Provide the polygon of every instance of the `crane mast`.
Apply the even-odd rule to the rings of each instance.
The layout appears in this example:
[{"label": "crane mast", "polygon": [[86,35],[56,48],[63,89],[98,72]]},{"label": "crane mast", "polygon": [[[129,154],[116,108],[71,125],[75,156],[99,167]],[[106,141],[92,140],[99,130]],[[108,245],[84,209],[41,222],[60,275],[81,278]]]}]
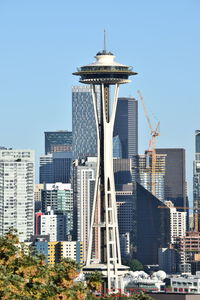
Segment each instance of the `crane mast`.
[{"label": "crane mast", "polygon": [[140,91],[138,90],[137,92],[141,101],[146,119],[150,130],[151,138],[149,142],[149,147],[148,151],[151,152],[152,161],[151,170],[151,184],[152,188],[151,191],[154,196],[156,193],[156,137],[160,135],[159,130],[160,122],[158,122],[155,130],[154,131],[149,117],[148,112],[145,105],[144,99]]}]

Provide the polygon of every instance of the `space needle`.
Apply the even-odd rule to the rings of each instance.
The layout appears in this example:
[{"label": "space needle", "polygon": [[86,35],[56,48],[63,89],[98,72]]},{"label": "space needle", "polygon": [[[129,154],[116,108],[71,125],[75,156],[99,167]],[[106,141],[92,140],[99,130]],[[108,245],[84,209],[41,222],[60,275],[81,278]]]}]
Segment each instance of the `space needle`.
[{"label": "space needle", "polygon": [[103,279],[103,290],[109,293],[116,292],[119,290],[123,291],[123,277],[127,272],[129,268],[121,264],[121,258],[118,225],[113,168],[113,148],[112,144],[113,138],[113,130],[117,104],[119,85],[130,82],[129,76],[138,74],[130,67],[116,62],[115,57],[111,52],[106,52],[105,39],[104,33],[104,50],[97,53],[95,57],[96,61],[90,64],[78,68],[74,75],[80,76],[79,82],[91,85],[97,135],[97,167],[93,202],[86,264],[83,268],[83,271],[86,275],[98,270],[101,274]]}]

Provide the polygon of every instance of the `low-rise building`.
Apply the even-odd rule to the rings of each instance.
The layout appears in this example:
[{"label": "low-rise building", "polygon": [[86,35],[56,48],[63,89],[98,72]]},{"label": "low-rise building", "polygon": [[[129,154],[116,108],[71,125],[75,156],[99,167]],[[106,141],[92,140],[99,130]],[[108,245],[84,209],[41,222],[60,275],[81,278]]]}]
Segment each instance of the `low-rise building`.
[{"label": "low-rise building", "polygon": [[200,294],[200,272],[196,272],[196,275],[180,275],[172,276],[170,279],[172,292],[175,293],[184,293],[188,294],[189,293],[196,294]]}]

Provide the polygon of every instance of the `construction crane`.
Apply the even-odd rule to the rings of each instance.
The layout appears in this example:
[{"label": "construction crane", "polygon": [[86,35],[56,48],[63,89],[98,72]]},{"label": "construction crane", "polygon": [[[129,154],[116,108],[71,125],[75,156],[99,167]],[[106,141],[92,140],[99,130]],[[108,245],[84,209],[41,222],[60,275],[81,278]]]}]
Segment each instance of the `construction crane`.
[{"label": "construction crane", "polygon": [[173,208],[187,210],[192,210],[194,211],[193,216],[194,214],[194,232],[198,232],[199,231],[198,228],[198,208],[195,204],[195,207],[176,207],[172,206],[172,207],[165,205],[167,206],[158,206],[158,208],[162,208],[166,209],[166,208],[168,209]]},{"label": "construction crane", "polygon": [[149,142],[149,145],[148,152],[151,152],[152,159],[151,174],[151,183],[152,187],[151,191],[154,196],[156,193],[156,140],[157,136],[160,136],[159,128],[160,124],[160,121],[158,121],[157,125],[155,130],[154,131],[147,111],[144,100],[143,96],[142,96],[140,91],[138,90],[137,92],[142,103],[143,108],[146,119],[150,130],[151,138]]}]

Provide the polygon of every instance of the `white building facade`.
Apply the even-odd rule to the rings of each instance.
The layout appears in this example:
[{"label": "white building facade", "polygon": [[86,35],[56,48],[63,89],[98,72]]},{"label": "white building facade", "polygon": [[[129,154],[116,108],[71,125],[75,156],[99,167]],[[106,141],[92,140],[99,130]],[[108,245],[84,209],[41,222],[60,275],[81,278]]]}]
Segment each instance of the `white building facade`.
[{"label": "white building facade", "polygon": [[4,149],[0,151],[0,235],[5,235],[11,228],[16,229],[19,235],[20,241],[24,241],[29,239],[32,234],[34,234],[34,151],[30,150],[20,150]]},{"label": "white building facade", "polygon": [[186,219],[187,213],[178,211],[177,210],[174,206],[174,204],[170,201],[165,201],[164,203],[169,207],[170,211],[170,243],[173,244],[176,242],[177,237],[184,237],[186,233]]},{"label": "white building facade", "polygon": [[83,257],[84,262],[86,261],[89,233],[91,217],[91,212],[92,208],[94,185],[95,181],[96,167],[96,157],[88,157],[87,160],[75,161],[74,170],[74,196],[76,212],[77,214],[75,223],[76,223],[77,240],[83,242]]},{"label": "white building facade", "polygon": [[48,211],[45,215],[41,215],[40,218],[40,234],[43,235],[49,235],[50,237],[50,242],[61,241],[65,241],[66,239],[66,216],[64,215],[55,215],[53,210],[49,209],[51,208],[49,206]]}]

